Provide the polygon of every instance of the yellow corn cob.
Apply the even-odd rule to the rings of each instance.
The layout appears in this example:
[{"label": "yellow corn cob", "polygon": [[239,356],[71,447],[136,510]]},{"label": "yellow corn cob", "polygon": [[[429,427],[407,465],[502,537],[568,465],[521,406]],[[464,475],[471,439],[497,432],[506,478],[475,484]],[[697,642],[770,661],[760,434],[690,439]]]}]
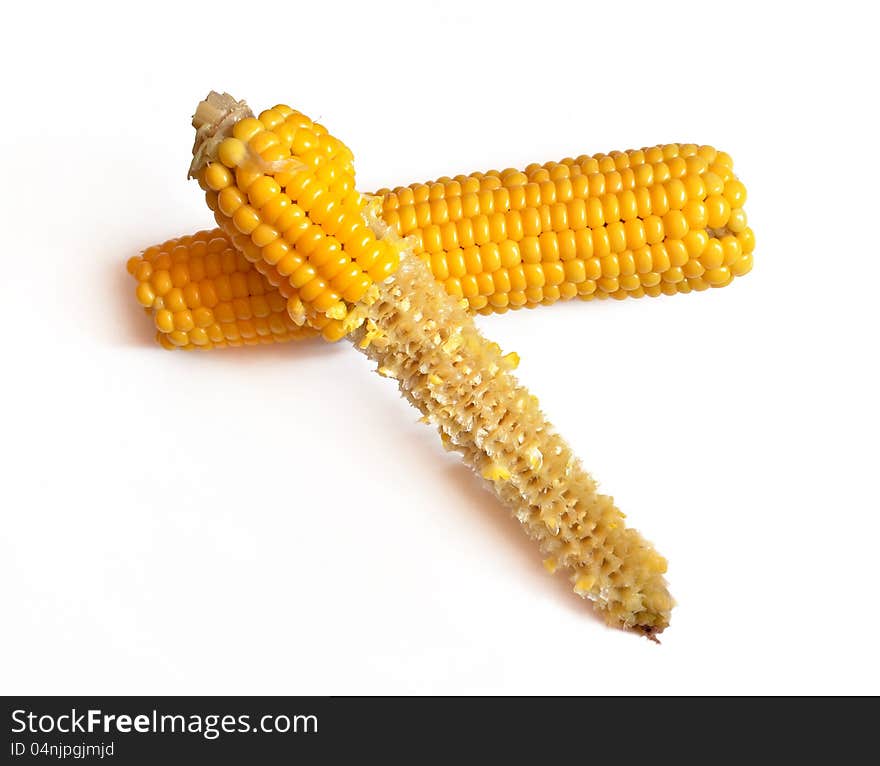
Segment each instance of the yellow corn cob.
[{"label": "yellow corn cob", "polygon": [[[510,358],[481,336],[459,300],[441,288],[423,261],[347,185],[333,186],[342,174],[353,180],[353,168],[325,172],[334,161],[332,152],[311,154],[309,141],[297,139],[300,129],[317,136],[306,118],[281,105],[253,119],[244,102],[213,93],[198,107],[193,123],[198,132],[191,171],[209,191],[207,202],[223,212],[229,207],[212,195],[228,190],[241,207],[246,196],[254,204],[231,222],[253,239],[244,254],[266,265],[264,249],[280,238],[288,244],[287,255],[295,253],[318,274],[333,230],[340,235],[342,253],[355,240],[352,256],[357,264],[359,242],[378,255],[379,272],[367,271],[370,281],[357,296],[341,294],[346,316],[330,334],[321,296],[334,288],[332,280],[310,290],[303,289],[319,276],[292,286],[298,291],[287,302],[296,320],[322,324],[332,339],[350,329],[355,346],[379,362],[378,372],[398,380],[401,392],[439,429],[445,443],[461,452],[465,463],[481,475],[550,558],[550,566],[568,572],[577,593],[593,600],[611,623],[653,635],[666,628],[672,604],[663,576],[665,561],[636,531],[626,528],[623,517],[610,498],[597,494],[594,482],[541,413],[534,398],[510,374]],[[284,191],[289,197],[285,206],[297,205],[306,221],[297,232],[311,232],[300,251],[300,234],[291,237],[268,221],[278,222],[276,199]],[[338,229],[336,222],[357,214],[368,227],[374,238],[363,237],[353,221]],[[306,179],[290,171],[302,162],[309,168]],[[325,212],[340,206],[345,213],[334,219]],[[340,158],[349,156],[330,141]],[[216,172],[218,157],[225,167]],[[264,231],[255,242],[254,232]]]},{"label": "yellow corn cob", "polygon": [[580,157],[518,169],[494,170],[376,192],[382,199],[383,219],[401,235],[414,238],[414,252],[426,257],[436,278],[444,282],[450,294],[467,297],[472,309],[489,311],[507,306],[535,305],[578,296],[584,299],[654,296],[723,286],[750,270],[754,238],[742,208],[746,197],[745,186],[734,176],[731,156],[708,146],[669,144],[642,149]]},{"label": "yellow corn cob", "polygon": [[[376,192],[381,199],[383,220],[400,235],[409,236],[414,252],[422,257],[451,294],[466,297],[471,308],[482,313],[503,312],[512,307],[551,304],[559,299],[655,296],[722,286],[751,270],[754,235],[746,223],[744,185],[733,175],[731,157],[708,146],[668,144],[639,150],[577,157],[516,170],[490,171]],[[154,273],[152,287],[137,287],[141,302],[150,308],[159,286],[170,284],[160,270]],[[175,328],[174,340],[160,338],[167,347],[211,347],[198,332],[197,343],[189,343],[185,332]],[[305,331],[259,335],[259,343],[313,335]],[[266,295],[283,282],[277,273],[268,271]],[[249,312],[244,311],[244,337],[253,340]],[[199,233],[197,237],[227,238],[221,230]],[[616,239],[616,250],[626,244],[625,251],[605,253]],[[160,247],[179,247],[184,243],[172,240]],[[185,265],[178,265],[178,281],[183,281]],[[131,272],[147,273],[132,262]],[[161,326],[172,326],[166,313]]]},{"label": "yellow corn cob", "polygon": [[317,331],[296,325],[287,311],[287,301],[278,289],[234,248],[230,240],[218,229],[174,239],[149,248],[128,262],[128,270],[138,281],[136,298],[153,317],[157,330],[157,340],[166,348],[208,348],[278,342],[317,335]]}]

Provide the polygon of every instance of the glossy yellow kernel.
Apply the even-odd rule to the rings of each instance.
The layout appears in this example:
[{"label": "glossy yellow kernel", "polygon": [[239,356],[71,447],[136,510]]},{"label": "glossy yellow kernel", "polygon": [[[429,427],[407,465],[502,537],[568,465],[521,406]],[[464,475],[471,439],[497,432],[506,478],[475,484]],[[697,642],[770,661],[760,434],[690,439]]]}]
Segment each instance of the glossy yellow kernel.
[{"label": "glossy yellow kernel", "polygon": [[215,322],[215,314],[210,308],[202,307],[193,311],[193,319],[196,326],[202,328],[208,327]]},{"label": "glossy yellow kernel", "polygon": [[510,268],[519,264],[521,261],[520,249],[517,243],[508,240],[499,244],[498,249],[501,267]]},{"label": "glossy yellow kernel", "polygon": [[[688,258],[687,252],[683,242],[679,240],[671,240],[665,243],[659,243],[651,246],[652,271],[662,274],[670,268],[687,262]],[[680,255],[674,247],[671,253],[669,245],[677,242],[680,247],[681,254]],[[674,251],[676,260],[680,260],[680,263],[673,262],[672,253]]]},{"label": "glossy yellow kernel", "polygon": [[[525,290],[528,286],[525,274],[525,264],[519,264],[519,265],[509,268],[508,272],[511,285],[511,292],[520,292]],[[512,296],[511,303],[514,300]]]},{"label": "glossy yellow kernel", "polygon": [[263,248],[279,238],[279,232],[265,223],[261,223],[251,234],[251,239],[254,245],[259,248]]},{"label": "glossy yellow kernel", "polygon": [[663,151],[661,146],[652,146],[654,147],[649,147],[643,150],[645,161],[652,164],[662,161],[663,157]]},{"label": "glossy yellow kernel", "polygon": [[153,289],[152,285],[148,282],[141,282],[136,289],[136,298],[140,305],[150,308],[156,300],[156,294]]},{"label": "glossy yellow kernel", "polygon": [[490,242],[480,246],[480,258],[482,265],[484,271],[490,273],[494,272],[502,266],[500,246],[494,242]]},{"label": "glossy yellow kernel", "polygon": [[586,200],[587,223],[589,228],[594,229],[604,226],[605,222],[604,210],[602,202],[599,198],[591,197]]},{"label": "glossy yellow kernel", "polygon": [[563,263],[559,261],[549,262],[543,264],[543,270],[546,285],[553,287],[557,286],[565,281],[565,271]]},{"label": "glossy yellow kernel", "polygon": [[367,275],[360,275],[354,279],[352,283],[342,292],[342,296],[347,302],[354,303],[360,300],[371,286],[372,282],[371,278]]},{"label": "glossy yellow kernel", "polygon": [[711,163],[707,172],[712,172],[719,176],[724,184],[726,183],[734,177],[733,170],[725,165],[720,163],[716,159],[716,163]]},{"label": "glossy yellow kernel", "polygon": [[560,257],[559,245],[558,238],[555,232],[550,231],[546,231],[538,237],[541,261],[545,262],[558,261]]},{"label": "glossy yellow kernel", "polygon": [[555,234],[558,250],[558,255],[559,259],[565,261],[577,257],[577,246],[576,233],[569,229]]},{"label": "glossy yellow kernel", "polygon": [[291,145],[291,150],[293,154],[301,158],[306,164],[310,164],[314,162],[316,157],[324,158],[325,152],[321,150],[319,139],[315,132],[307,127],[304,126],[299,128],[295,131]]},{"label": "glossy yellow kernel", "polygon": [[696,229],[703,228],[707,225],[708,217],[708,211],[704,202],[697,199],[689,199],[685,204],[682,210],[690,229]]},{"label": "glossy yellow kernel", "polygon": [[596,257],[602,258],[612,253],[611,241],[606,227],[601,227],[596,229],[591,229],[593,248],[593,252]]},{"label": "glossy yellow kernel", "polygon": [[736,235],[743,253],[744,254],[749,254],[754,251],[755,243],[755,238],[752,229],[747,227],[741,232]]},{"label": "glossy yellow kernel", "polygon": [[740,208],[730,210],[730,215],[727,223],[727,227],[732,233],[736,234],[744,230],[747,226],[747,216],[744,210]]},{"label": "glossy yellow kernel", "polygon": [[163,297],[164,307],[169,310],[175,313],[187,309],[181,288],[171,288]]},{"label": "glossy yellow kernel", "polygon": [[173,287],[184,287],[189,281],[189,270],[187,264],[178,262],[171,267],[170,274],[172,281]]},{"label": "glossy yellow kernel", "polygon": [[523,266],[523,272],[525,276],[526,282],[528,288],[543,287],[546,282],[543,268],[540,263],[525,263]]},{"label": "glossy yellow kernel", "polygon": [[624,224],[626,247],[633,250],[643,247],[647,242],[647,233],[645,223],[637,218],[625,222]]},{"label": "glossy yellow kernel", "polygon": [[737,277],[746,275],[751,270],[753,263],[753,257],[749,252],[741,256],[730,268],[731,272]]},{"label": "glossy yellow kernel", "polygon": [[604,221],[609,224],[620,220],[620,208],[617,195],[606,193],[601,199]]},{"label": "glossy yellow kernel", "polygon": [[683,239],[686,248],[691,259],[695,259],[701,256],[709,241],[709,234],[704,230],[692,230],[687,233]]},{"label": "glossy yellow kernel", "polygon": [[706,273],[703,276],[704,281],[709,285],[713,287],[721,287],[726,285],[732,280],[733,276],[730,269],[727,267],[722,266],[712,269],[707,269]]},{"label": "glossy yellow kernel", "polygon": [[551,305],[560,299],[561,295],[560,289],[558,285],[547,285],[542,290],[542,295],[540,300],[543,305]]},{"label": "glossy yellow kernel", "polygon": [[258,212],[250,206],[245,204],[239,207],[234,214],[232,219],[236,229],[243,234],[248,235],[256,229],[261,222]]},{"label": "glossy yellow kernel", "polygon": [[686,158],[687,174],[691,176],[700,175],[707,170],[709,163],[697,154],[697,147],[694,145],[689,145],[689,150],[686,156],[683,152],[681,156]]},{"label": "glossy yellow kernel", "polygon": [[604,174],[597,172],[587,174],[586,191],[586,197],[599,197],[605,193],[605,179]]},{"label": "glossy yellow kernel", "polygon": [[173,331],[167,334],[168,339],[175,347],[184,347],[189,343],[189,339],[187,333],[180,331]]},{"label": "glossy yellow kernel", "polygon": [[311,282],[317,276],[317,272],[314,266],[306,262],[299,266],[294,272],[290,274],[289,279],[290,284],[297,289],[301,288]]},{"label": "glossy yellow kernel", "polygon": [[712,171],[708,171],[701,176],[704,183],[706,196],[721,195],[724,189],[724,183],[722,178]]},{"label": "glossy yellow kernel", "polygon": [[666,182],[664,186],[669,204],[670,210],[682,210],[688,199],[686,188],[683,182],[677,178],[673,178]]},{"label": "glossy yellow kernel", "polygon": [[435,199],[430,202],[429,209],[431,222],[437,225],[446,223],[450,220],[449,213],[449,208],[445,199]]},{"label": "glossy yellow kernel", "polygon": [[737,261],[742,254],[742,249],[739,241],[736,236],[730,235],[726,235],[720,240],[723,250],[723,266],[730,266]]},{"label": "glossy yellow kernel", "polygon": [[666,160],[669,170],[671,178],[681,179],[687,174],[687,163],[683,157],[674,157]]},{"label": "glossy yellow kernel", "polygon": [[650,247],[646,245],[634,251],[633,253],[635,264],[636,274],[644,275],[652,271],[653,265],[653,261]]},{"label": "glossy yellow kernel", "polygon": [[248,148],[255,154],[262,156],[268,149],[279,145],[280,141],[273,131],[261,130],[248,139]]},{"label": "glossy yellow kernel", "polygon": [[671,178],[671,174],[667,163],[662,160],[652,164],[654,183],[658,185],[668,182]]},{"label": "glossy yellow kernel", "polygon": [[422,229],[422,248],[425,252],[432,253],[441,252],[443,249],[443,237],[439,226],[432,224]]},{"label": "glossy yellow kernel", "polygon": [[557,202],[550,205],[550,220],[551,228],[556,232],[562,231],[568,228],[568,221],[567,206],[563,203]]},{"label": "glossy yellow kernel", "polygon": [[605,230],[606,231],[610,246],[612,252],[617,253],[623,252],[627,246],[626,232],[624,223],[619,220],[608,225]]},{"label": "glossy yellow kernel", "polygon": [[456,223],[457,228],[459,245],[461,247],[469,247],[474,245],[475,243],[473,220],[469,218],[463,218]]},{"label": "glossy yellow kernel", "polygon": [[691,279],[701,277],[705,273],[705,269],[699,260],[693,259],[687,262],[682,268],[683,273],[686,278]]},{"label": "glossy yellow kernel", "polygon": [[400,252],[395,248],[391,247],[378,263],[370,269],[368,273],[371,280],[378,283],[383,281],[392,275],[397,270],[400,260]]},{"label": "glossy yellow kernel", "polygon": [[670,284],[676,284],[681,282],[686,278],[682,267],[670,267],[670,268],[661,273],[661,279],[663,283]]},{"label": "glossy yellow kernel", "polygon": [[639,278],[635,275],[623,275],[618,279],[619,289],[629,292],[638,290],[641,285]]},{"label": "glossy yellow kernel", "polygon": [[233,136],[240,141],[246,142],[259,133],[266,131],[264,126],[256,117],[245,117],[234,124],[232,131]]},{"label": "glossy yellow kernel", "polygon": [[290,245],[283,239],[277,238],[262,247],[261,258],[269,264],[274,265],[278,264],[290,251]]},{"label": "glossy yellow kernel", "polygon": [[665,234],[663,219],[655,215],[649,215],[641,222],[646,244],[652,244],[663,241]]},{"label": "glossy yellow kernel", "polygon": [[[340,295],[328,287],[325,280],[320,292],[315,296],[311,300],[312,307],[317,311],[324,314],[331,312],[334,314],[341,314],[343,319],[346,313],[344,305],[340,306]],[[303,300],[309,299],[309,292],[305,288],[300,293]]]},{"label": "glossy yellow kernel", "polygon": [[173,318],[174,330],[185,332],[191,331],[195,326],[193,319],[192,314],[189,310],[185,309],[173,314]]},{"label": "glossy yellow kernel", "polygon": [[689,200],[704,200],[706,196],[706,183],[701,175],[691,174],[682,179]]},{"label": "glossy yellow kernel", "polygon": [[724,249],[722,243],[718,239],[713,237],[708,241],[699,257],[701,263],[707,271],[719,268],[724,265]]},{"label": "glossy yellow kernel", "polygon": [[463,249],[463,257],[466,274],[480,274],[483,270],[483,266],[480,254],[480,248],[476,246]]},{"label": "glossy yellow kernel", "polygon": [[491,296],[496,290],[493,275],[489,273],[483,272],[475,275],[478,292],[479,295],[486,296]]},{"label": "glossy yellow kernel", "polygon": [[247,192],[248,198],[251,205],[256,208],[261,208],[275,198],[281,191],[280,187],[273,177],[269,176],[260,176],[253,181],[249,186]]},{"label": "glossy yellow kernel", "polygon": [[563,262],[564,275],[565,281],[576,285],[586,280],[586,271],[584,261],[579,259],[575,259]]},{"label": "glossy yellow kernel", "polygon": [[244,204],[245,200],[244,196],[240,190],[232,186],[220,190],[218,197],[218,206],[221,212],[228,217],[232,217],[239,208]]},{"label": "glossy yellow kernel", "polygon": [[533,236],[529,236],[523,238],[519,243],[519,250],[520,258],[523,263],[528,263],[532,264],[540,262],[542,258],[541,251],[541,246],[538,237]]},{"label": "glossy yellow kernel", "polygon": [[739,208],[743,206],[746,200],[747,194],[745,186],[737,179],[731,179],[724,185],[723,196],[726,198],[732,209]]},{"label": "glossy yellow kernel", "polygon": [[573,232],[576,257],[584,260],[590,258],[593,254],[593,249],[592,230],[588,228]]},{"label": "glossy yellow kernel", "polygon": [[244,143],[240,140],[236,138],[228,137],[221,142],[218,148],[217,156],[220,162],[228,168],[235,168],[243,163],[247,155],[247,149]]},{"label": "glossy yellow kernel", "polygon": [[489,220],[485,214],[477,214],[472,221],[474,244],[481,245],[491,241],[491,236]]},{"label": "glossy yellow kernel", "polygon": [[465,258],[464,249],[460,248],[456,248],[446,253],[446,265],[450,276],[459,278],[467,273],[467,264]]},{"label": "glossy yellow kernel", "polygon": [[602,293],[609,294],[616,292],[619,288],[619,280],[615,277],[601,277],[596,283],[598,288]]},{"label": "glossy yellow kernel", "polygon": [[620,273],[620,268],[618,258],[616,254],[611,254],[600,259],[601,267],[601,277],[617,277]]},{"label": "glossy yellow kernel", "polygon": [[614,194],[618,194],[623,191],[624,187],[623,178],[620,172],[616,171],[613,171],[605,174],[605,185],[606,193]]},{"label": "glossy yellow kernel", "polygon": [[207,166],[204,171],[204,181],[209,188],[214,191],[219,191],[229,186],[233,180],[233,176],[224,164],[214,162]]},{"label": "glossy yellow kernel", "polygon": [[633,276],[636,272],[636,265],[634,252],[630,250],[627,250],[617,255],[620,272],[621,276]]},{"label": "glossy yellow kernel", "polygon": [[654,182],[653,169],[652,164],[640,164],[634,168],[635,180],[636,186],[641,187],[645,187],[649,186]]},{"label": "glossy yellow kernel", "polygon": [[722,228],[726,225],[730,217],[731,208],[728,202],[724,197],[719,194],[710,194],[706,200],[706,208],[708,216],[707,221],[707,225],[711,228],[715,229]]},{"label": "glossy yellow kernel", "polygon": [[717,152],[715,148],[709,145],[700,145],[697,150],[697,155],[704,159],[708,163],[714,163]]},{"label": "glossy yellow kernel", "polygon": [[492,275],[496,294],[510,293],[512,287],[508,269],[502,267],[494,272]]},{"label": "glossy yellow kernel", "polygon": [[352,264],[347,266],[339,273],[331,279],[330,284],[332,288],[344,295],[346,290],[356,282],[363,274],[362,269],[356,264]]},{"label": "glossy yellow kernel", "polygon": [[684,214],[679,210],[670,210],[663,218],[664,231],[667,237],[675,239],[682,239],[687,233],[689,229],[687,220]]},{"label": "glossy yellow kernel", "polygon": [[661,217],[667,213],[670,209],[668,196],[665,187],[661,184],[656,184],[650,188],[651,204],[653,214]]}]

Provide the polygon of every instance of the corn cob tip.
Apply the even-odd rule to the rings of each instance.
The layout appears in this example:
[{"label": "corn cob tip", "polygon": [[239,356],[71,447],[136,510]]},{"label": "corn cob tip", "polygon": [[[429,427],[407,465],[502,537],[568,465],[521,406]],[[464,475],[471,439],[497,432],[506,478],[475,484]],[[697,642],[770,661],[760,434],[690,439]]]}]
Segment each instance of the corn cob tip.
[{"label": "corn cob tip", "polygon": [[229,94],[212,91],[197,106],[192,119],[192,125],[196,130],[196,136],[193,148],[193,160],[189,169],[188,178],[195,178],[197,174],[207,163],[220,141],[227,136],[233,126],[238,120],[254,115],[245,101],[239,101]]}]

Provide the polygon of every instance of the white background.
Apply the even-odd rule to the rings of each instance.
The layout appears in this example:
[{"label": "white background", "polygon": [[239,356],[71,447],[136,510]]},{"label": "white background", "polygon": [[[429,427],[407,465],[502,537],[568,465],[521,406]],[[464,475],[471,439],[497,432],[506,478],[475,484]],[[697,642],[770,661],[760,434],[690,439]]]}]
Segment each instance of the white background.
[{"label": "white background", "polygon": [[[2,393],[0,588],[0,691],[7,693],[659,693],[878,693],[880,528],[877,359],[880,207],[876,76],[880,70],[871,4],[587,3],[290,3],[14,4],[7,8],[2,49]],[[194,104],[211,88],[227,90],[259,109],[284,100],[322,121],[354,149],[362,190],[460,172],[673,141],[711,143],[730,152],[750,194],[747,209],[758,243],[753,273],[724,290],[643,301],[568,304],[478,320],[488,335],[523,357],[519,373],[607,491],[670,560],[669,580],[679,604],[661,646],[605,627],[560,579],[545,573],[537,551],[474,477],[441,449],[435,433],[347,346],[311,344],[172,354],[153,344],[153,327],[135,303],[125,259],[153,242],[213,224],[196,184],[186,181]]]}]

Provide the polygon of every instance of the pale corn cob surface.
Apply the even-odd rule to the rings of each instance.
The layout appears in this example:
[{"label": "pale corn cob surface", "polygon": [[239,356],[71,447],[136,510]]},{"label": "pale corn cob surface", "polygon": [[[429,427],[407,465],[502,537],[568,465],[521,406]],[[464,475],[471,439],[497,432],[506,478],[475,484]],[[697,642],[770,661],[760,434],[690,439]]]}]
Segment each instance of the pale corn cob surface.
[{"label": "pale corn cob surface", "polygon": [[545,555],[547,568],[566,572],[578,594],[593,601],[609,623],[654,636],[667,627],[672,603],[663,575],[667,562],[635,530],[626,528],[623,515],[608,496],[598,494],[595,483],[540,410],[536,399],[516,380],[498,346],[485,340],[462,305],[439,287],[425,263],[408,253],[392,280],[380,286],[380,297],[367,309],[367,321],[354,335],[355,346],[377,362],[379,374],[397,379],[402,395],[437,427],[445,445],[460,452],[465,463],[485,479]]}]

